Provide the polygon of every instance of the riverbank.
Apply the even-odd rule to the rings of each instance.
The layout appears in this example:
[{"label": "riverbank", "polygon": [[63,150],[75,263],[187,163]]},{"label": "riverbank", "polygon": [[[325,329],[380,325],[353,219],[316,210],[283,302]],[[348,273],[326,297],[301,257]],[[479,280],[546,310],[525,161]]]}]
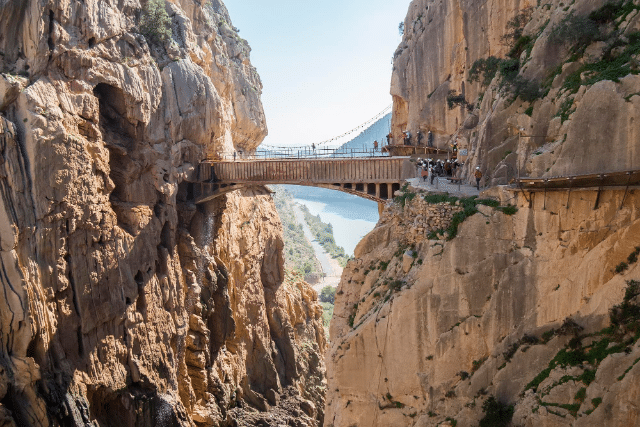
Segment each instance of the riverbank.
[{"label": "riverbank", "polygon": [[341,277],[343,269],[340,265],[337,260],[333,259],[316,240],[304,217],[304,214],[299,205],[293,205],[294,212],[296,221],[302,226],[305,238],[309,241],[314,251],[316,257],[322,268],[323,276],[320,281],[312,286],[319,294],[325,286],[337,287]]}]

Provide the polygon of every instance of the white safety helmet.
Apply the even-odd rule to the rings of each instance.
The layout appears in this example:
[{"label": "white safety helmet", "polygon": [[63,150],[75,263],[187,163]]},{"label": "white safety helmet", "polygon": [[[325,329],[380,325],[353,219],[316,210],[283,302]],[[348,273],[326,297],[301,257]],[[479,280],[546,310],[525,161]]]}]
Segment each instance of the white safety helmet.
[{"label": "white safety helmet", "polygon": [[481,167],[476,167],[476,170],[479,170],[480,168]]}]

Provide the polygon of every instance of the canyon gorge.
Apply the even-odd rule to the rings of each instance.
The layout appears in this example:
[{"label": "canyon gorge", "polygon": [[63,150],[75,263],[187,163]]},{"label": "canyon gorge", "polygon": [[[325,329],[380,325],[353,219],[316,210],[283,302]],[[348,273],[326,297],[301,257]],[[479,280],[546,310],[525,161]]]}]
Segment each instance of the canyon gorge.
[{"label": "canyon gorge", "polygon": [[482,184],[489,188],[477,198],[459,199],[427,194],[415,188],[406,187],[386,209],[377,226],[356,248],[355,259],[347,265],[337,292],[327,363],[328,386],[325,426],[377,425],[438,426],[623,426],[639,424],[638,397],[638,255],[640,248],[637,187],[618,187],[599,192],[597,187],[548,192],[519,191],[517,186],[501,186],[520,176],[540,178],[637,170],[640,165],[637,115],[640,110],[640,3],[592,1],[496,1],[476,2],[413,0],[403,26],[403,40],[394,55],[392,131],[396,142],[404,131],[433,133],[435,146],[446,150],[457,143],[463,164],[462,180],[471,184],[476,167],[483,173]]},{"label": "canyon gorge", "polygon": [[465,162],[461,178],[468,184],[478,166],[486,189],[479,198],[456,198],[405,186],[385,205],[376,228],[359,243],[339,282],[328,342],[316,291],[284,268],[283,229],[268,187],[257,186],[231,191],[203,204],[194,199],[200,161],[255,150],[267,134],[260,77],[250,61],[250,51],[221,0],[8,0],[0,3],[0,288],[0,426],[284,426],[307,427],[398,426],[627,426],[639,424],[640,378],[640,199],[637,186],[534,192],[507,185],[516,176],[549,177],[640,169],[640,1],[623,1],[413,0],[408,9],[402,42],[393,56],[391,131],[397,141],[403,130],[433,132],[436,146],[445,150],[456,141]]},{"label": "canyon gorge", "polygon": [[[266,188],[240,191],[203,205],[194,204],[192,183],[200,160],[216,155],[255,148],[268,132],[260,99],[262,84],[249,59],[250,46],[238,36],[224,5],[217,1],[33,1],[2,3],[2,101],[0,181],[1,300],[0,425],[13,426],[87,425],[114,426],[273,425],[316,426],[322,422],[325,336],[317,297],[307,284],[284,277],[281,224]],[[144,29],[151,22],[169,34]]]}]

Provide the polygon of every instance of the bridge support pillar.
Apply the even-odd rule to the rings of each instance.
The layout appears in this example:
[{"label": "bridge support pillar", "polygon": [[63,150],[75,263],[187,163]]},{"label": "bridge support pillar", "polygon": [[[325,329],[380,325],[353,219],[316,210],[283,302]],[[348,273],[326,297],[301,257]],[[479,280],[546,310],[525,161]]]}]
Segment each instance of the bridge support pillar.
[{"label": "bridge support pillar", "polygon": [[376,184],[375,189],[375,196],[378,198],[380,198],[380,184]]}]

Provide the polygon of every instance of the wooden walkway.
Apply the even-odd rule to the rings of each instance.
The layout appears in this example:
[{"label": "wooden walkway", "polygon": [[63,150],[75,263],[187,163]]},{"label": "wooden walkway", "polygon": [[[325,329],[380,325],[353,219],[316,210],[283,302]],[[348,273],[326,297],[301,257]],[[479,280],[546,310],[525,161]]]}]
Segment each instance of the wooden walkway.
[{"label": "wooden walkway", "polygon": [[[585,189],[590,188],[597,189],[597,194],[594,206],[594,210],[599,207],[601,193],[605,188],[614,189],[624,189],[625,191],[620,208],[625,202],[629,189],[634,189],[640,186],[640,170],[631,170],[629,171],[622,171],[559,177],[541,178],[524,178],[513,180],[514,189],[526,193],[544,192],[545,203],[543,208],[546,208],[546,193],[549,191],[568,191],[567,210],[569,207],[569,202],[572,190]],[[525,195],[531,206],[532,200],[529,195],[528,199]]]},{"label": "wooden walkway", "polygon": [[198,188],[194,188],[197,203],[203,203],[229,191],[252,185],[279,184],[287,184],[328,188],[345,192],[380,202],[393,198],[393,193],[398,190],[406,179],[414,177],[416,168],[407,157],[378,157],[376,158],[324,159],[274,159],[239,161],[204,162],[199,165],[198,178]]}]

